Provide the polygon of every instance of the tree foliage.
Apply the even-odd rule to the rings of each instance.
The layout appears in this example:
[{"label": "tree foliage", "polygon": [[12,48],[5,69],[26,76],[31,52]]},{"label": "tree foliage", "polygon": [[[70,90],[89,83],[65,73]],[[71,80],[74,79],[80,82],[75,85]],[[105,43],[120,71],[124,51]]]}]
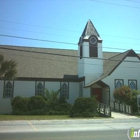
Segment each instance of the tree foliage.
[{"label": "tree foliage", "polygon": [[126,87],[125,85],[121,87],[116,89],[115,90],[113,94],[115,99],[121,103],[125,103],[129,101],[128,100],[130,101],[132,98],[131,94],[131,90],[127,85]]},{"label": "tree foliage", "polygon": [[10,60],[9,61],[5,60],[4,61],[4,56],[0,54],[0,77],[6,79],[14,79],[17,73],[16,67],[16,63],[14,61]]},{"label": "tree foliage", "polygon": [[53,91],[48,91],[46,88],[44,92],[44,97],[46,98],[48,103],[53,110],[54,106],[58,103],[59,98],[58,97],[60,90],[56,91],[51,90]]},{"label": "tree foliage", "polygon": [[123,86],[115,90],[113,96],[114,94],[114,97],[118,102],[123,103],[129,105],[131,105],[133,110],[133,112],[137,112],[137,97],[140,93],[140,91],[130,89],[128,86]]}]

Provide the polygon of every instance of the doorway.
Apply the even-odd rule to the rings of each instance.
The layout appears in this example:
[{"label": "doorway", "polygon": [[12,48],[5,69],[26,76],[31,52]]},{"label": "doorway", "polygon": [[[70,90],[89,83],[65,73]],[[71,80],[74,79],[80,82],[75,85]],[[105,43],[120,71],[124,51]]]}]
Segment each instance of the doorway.
[{"label": "doorway", "polygon": [[96,96],[97,101],[101,103],[102,103],[102,88],[92,88],[91,96]]}]

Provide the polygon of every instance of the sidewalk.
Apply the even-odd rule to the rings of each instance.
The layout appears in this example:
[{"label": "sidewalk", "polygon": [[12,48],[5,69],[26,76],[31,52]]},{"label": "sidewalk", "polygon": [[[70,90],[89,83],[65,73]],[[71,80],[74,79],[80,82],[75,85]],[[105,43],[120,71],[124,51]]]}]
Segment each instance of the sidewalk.
[{"label": "sidewalk", "polygon": [[113,112],[112,110],[111,114],[112,112],[112,117],[115,118],[125,119],[138,118],[136,116],[132,116],[130,115],[117,112]]}]

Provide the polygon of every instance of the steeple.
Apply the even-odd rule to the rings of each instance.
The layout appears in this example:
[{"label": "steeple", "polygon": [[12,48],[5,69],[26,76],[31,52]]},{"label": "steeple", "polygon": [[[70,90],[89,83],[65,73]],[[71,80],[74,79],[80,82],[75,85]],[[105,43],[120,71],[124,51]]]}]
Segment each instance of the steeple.
[{"label": "steeple", "polygon": [[81,37],[85,38],[83,37],[88,36],[94,35],[98,37],[100,37],[100,36],[96,29],[91,21],[92,20],[88,20],[88,21],[81,36]]},{"label": "steeple", "polygon": [[[103,59],[102,46],[102,39],[101,39],[99,34],[93,24],[89,19],[88,21],[81,36],[79,40],[78,47],[78,56],[80,56],[78,60],[78,77],[85,77],[85,84],[89,83],[99,78],[103,73],[103,62],[102,57]],[[101,59],[98,59],[99,58]]]}]

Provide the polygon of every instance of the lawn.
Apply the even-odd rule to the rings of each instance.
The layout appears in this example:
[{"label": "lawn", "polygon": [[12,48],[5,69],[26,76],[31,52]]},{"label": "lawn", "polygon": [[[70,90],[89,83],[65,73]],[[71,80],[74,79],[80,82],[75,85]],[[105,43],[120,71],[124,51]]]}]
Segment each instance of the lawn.
[{"label": "lawn", "polygon": [[56,120],[65,119],[69,119],[69,116],[67,115],[28,115],[30,116],[26,115],[0,115],[0,121],[11,120],[54,120],[58,119]]},{"label": "lawn", "polygon": [[104,119],[109,117],[95,117],[91,118],[93,117],[89,118],[79,118],[81,117],[75,118],[71,118],[67,115],[0,115],[0,121],[16,120],[57,120],[72,119]]}]

